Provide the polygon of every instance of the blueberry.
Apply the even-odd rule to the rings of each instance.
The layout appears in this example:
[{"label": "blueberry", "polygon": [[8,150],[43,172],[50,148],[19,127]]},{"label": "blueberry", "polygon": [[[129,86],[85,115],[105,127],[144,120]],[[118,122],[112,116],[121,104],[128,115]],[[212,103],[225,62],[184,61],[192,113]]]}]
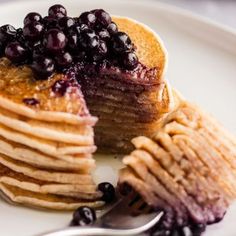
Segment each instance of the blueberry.
[{"label": "blueberry", "polygon": [[58,20],[55,18],[51,16],[48,16],[44,17],[42,21],[44,25],[44,27],[48,30],[54,28],[59,28],[57,29],[61,28],[58,26]]},{"label": "blueberry", "polygon": [[61,31],[57,29],[50,29],[46,34],[43,42],[46,49],[53,53],[57,53],[60,52],[65,48],[67,41],[65,34]]},{"label": "blueberry", "polygon": [[113,35],[111,41],[111,45],[114,52],[119,54],[120,53],[128,52],[128,51],[132,50],[132,45],[130,37],[125,33],[123,32],[118,32],[114,34]]},{"label": "blueberry", "polygon": [[28,53],[26,49],[18,42],[12,42],[8,44],[5,49],[5,54],[8,59],[14,63],[20,64],[25,62],[26,61],[28,57]]},{"label": "blueberry", "polygon": [[105,41],[108,41],[110,39],[110,35],[109,32],[105,29],[103,29],[98,32],[99,38]]},{"label": "blueberry", "polygon": [[68,35],[67,33],[67,38],[68,42],[67,40],[67,45],[70,50],[76,50],[77,48],[78,37],[76,32],[74,31],[76,30],[71,30],[73,29],[69,30]]},{"label": "blueberry", "polygon": [[3,43],[0,42],[0,57],[4,55],[5,51],[5,45],[4,47]]},{"label": "blueberry", "polygon": [[98,37],[97,35],[96,37],[95,31],[94,31],[90,29],[84,29],[86,30],[82,30],[79,38],[79,43],[83,48],[87,50],[92,49],[97,47],[99,42]]},{"label": "blueberry", "polygon": [[71,65],[72,61],[73,61],[73,59],[70,53],[66,52],[61,54],[60,54],[55,57],[56,63],[59,69],[63,69],[66,68]]},{"label": "blueberry", "polygon": [[31,66],[32,69],[36,79],[39,80],[44,80],[46,79],[54,73],[55,65],[53,60],[49,58],[42,56],[36,56],[34,59],[33,64]]},{"label": "blueberry", "polygon": [[100,190],[103,194],[102,198],[101,199],[107,203],[111,203],[115,198],[115,189],[112,184],[111,184],[107,182],[102,182],[104,183],[100,183],[98,186],[98,190]]},{"label": "blueberry", "polygon": [[75,25],[75,20],[73,18],[69,17],[63,17],[59,19],[58,22],[59,27],[63,30],[67,30],[68,29],[74,25]]},{"label": "blueberry", "polygon": [[29,42],[28,45],[29,43],[28,47],[32,50],[32,54],[33,58],[37,57],[38,56],[42,56],[47,54],[45,49],[41,42],[42,41],[35,41],[37,42],[33,42],[33,44]]},{"label": "blueberry", "polygon": [[9,25],[4,25],[0,27],[0,43],[1,41],[4,45],[5,44],[15,39],[16,33],[17,33],[16,29],[12,26],[8,24]]},{"label": "blueberry", "polygon": [[95,16],[96,16],[96,24],[100,25],[100,26],[105,28],[106,27],[111,23],[111,17],[107,12],[102,9],[98,9],[93,11]]},{"label": "blueberry", "polygon": [[96,214],[94,210],[92,208],[84,206],[85,207],[80,207],[74,212],[73,217],[72,224],[75,226],[83,226],[91,224],[96,221]]},{"label": "blueberry", "polygon": [[30,23],[24,26],[23,31],[23,33],[24,37],[30,40],[37,40],[41,38],[43,33],[44,28],[42,24],[38,22],[33,22],[31,23]]},{"label": "blueberry", "polygon": [[127,52],[129,53],[124,53],[121,58],[121,62],[122,64],[125,69],[131,70],[137,67],[138,63],[138,58],[135,53],[131,52]]},{"label": "blueberry", "polygon": [[107,30],[111,35],[118,32],[118,25],[117,27],[116,23],[112,22],[107,26]]},{"label": "blueberry", "polygon": [[92,28],[94,25],[96,21],[96,18],[94,14],[90,12],[84,12],[79,16],[78,21],[79,24],[84,24],[88,26],[90,28]]},{"label": "blueberry", "polygon": [[92,49],[92,56],[91,54],[92,60],[92,61],[96,61],[94,62],[100,61],[105,58],[105,55],[106,57],[108,51],[106,43],[104,41],[100,40],[99,43],[99,45],[95,48],[94,49],[93,51]]},{"label": "blueberry", "polygon": [[202,234],[206,229],[206,225],[204,224],[192,224],[190,227],[193,234],[193,236],[201,236]]},{"label": "blueberry", "polygon": [[26,105],[34,106],[39,104],[39,101],[37,99],[33,98],[24,98],[23,101]]},{"label": "blueberry", "polygon": [[39,13],[33,12],[29,13],[28,13],[24,19],[24,25],[34,22],[41,22],[42,18],[42,17]]},{"label": "blueberry", "polygon": [[48,11],[48,15],[56,18],[60,18],[66,16],[67,16],[67,12],[64,6],[60,5],[61,4],[58,4],[51,6]]},{"label": "blueberry", "polygon": [[66,94],[67,89],[70,85],[68,81],[64,80],[59,80],[57,81],[53,84],[51,88],[54,93],[58,96],[64,96],[65,92]]},{"label": "blueberry", "polygon": [[76,62],[83,62],[87,61],[87,53],[85,51],[81,50],[77,52],[75,53],[77,54],[73,55],[73,60]]}]

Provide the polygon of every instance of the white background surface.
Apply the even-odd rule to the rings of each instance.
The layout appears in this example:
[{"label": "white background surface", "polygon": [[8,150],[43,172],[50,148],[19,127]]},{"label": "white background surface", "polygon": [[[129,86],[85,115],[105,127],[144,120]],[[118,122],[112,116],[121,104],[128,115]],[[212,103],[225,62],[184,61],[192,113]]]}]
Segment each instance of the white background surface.
[{"label": "white background surface", "polygon": [[[38,2],[30,1],[26,4],[23,3],[9,6],[0,5],[0,24],[9,23],[16,25],[20,25],[25,14],[30,11],[35,10],[45,14],[49,6],[56,2],[62,2],[68,9],[69,14],[76,15],[85,10],[96,8],[104,8],[113,14],[129,16],[145,23],[158,32],[163,39],[168,50],[170,60],[167,75],[173,85],[179,89],[188,99],[195,101],[215,115],[226,127],[236,134],[236,71],[235,67],[236,59],[236,35],[195,19],[190,16],[179,13],[164,6],[153,3],[148,4],[147,1],[109,1],[79,1],[53,1],[49,0],[45,1]],[[65,226],[69,221],[71,217],[71,213],[56,213],[41,211],[37,211],[9,205],[0,200],[0,236],[31,236],[46,230]],[[236,206],[230,209],[224,221],[217,225],[209,227],[206,236],[236,236],[235,224],[236,214]],[[107,162],[101,161],[96,176],[100,176],[100,179],[113,180],[115,179],[113,168]],[[113,159],[108,160],[114,164]]]}]

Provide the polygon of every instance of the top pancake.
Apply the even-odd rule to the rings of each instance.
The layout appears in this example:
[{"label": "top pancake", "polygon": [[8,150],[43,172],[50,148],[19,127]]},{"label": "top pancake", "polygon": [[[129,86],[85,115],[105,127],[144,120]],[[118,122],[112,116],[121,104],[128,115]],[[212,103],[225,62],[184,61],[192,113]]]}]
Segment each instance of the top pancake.
[{"label": "top pancake", "polygon": [[[51,121],[63,121],[69,123],[87,123],[94,124],[97,120],[90,116],[84,101],[79,85],[75,84],[70,86],[64,96],[57,95],[53,93],[51,88],[56,81],[61,80],[67,80],[66,76],[61,74],[56,74],[48,80],[35,80],[31,69],[25,66],[21,66],[17,67],[11,64],[10,61],[5,58],[0,58],[0,106],[19,114],[32,118]],[[34,98],[38,100],[39,104],[33,106],[27,105],[22,101],[26,98]]]}]

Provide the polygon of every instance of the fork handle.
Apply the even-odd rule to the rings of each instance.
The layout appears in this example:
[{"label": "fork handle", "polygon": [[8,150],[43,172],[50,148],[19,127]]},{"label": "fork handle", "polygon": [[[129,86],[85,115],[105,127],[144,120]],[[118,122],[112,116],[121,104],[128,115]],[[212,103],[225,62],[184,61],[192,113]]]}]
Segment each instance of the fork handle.
[{"label": "fork handle", "polygon": [[72,227],[66,228],[59,230],[39,235],[37,236],[81,236],[79,235],[86,236],[95,236],[99,235],[106,236],[110,236],[129,235],[134,235],[135,232],[132,230],[125,230],[109,229],[105,228],[93,227],[89,226],[91,227]]}]

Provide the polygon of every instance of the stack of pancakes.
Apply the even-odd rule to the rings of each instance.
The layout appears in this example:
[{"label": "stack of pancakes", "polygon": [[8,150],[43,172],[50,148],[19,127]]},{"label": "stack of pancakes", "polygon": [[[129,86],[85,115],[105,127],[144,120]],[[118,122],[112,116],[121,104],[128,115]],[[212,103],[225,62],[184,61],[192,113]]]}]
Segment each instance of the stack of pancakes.
[{"label": "stack of pancakes", "polygon": [[92,153],[96,150],[94,143],[93,127],[98,119],[91,116],[87,110],[79,87],[76,81],[69,81],[66,76],[58,74],[46,81],[35,81],[32,74],[31,70],[23,66],[17,67],[13,66],[7,59],[3,58],[0,61],[0,188],[5,195],[11,200],[15,202],[40,207],[51,208],[61,210],[74,209],[82,205],[86,205],[94,207],[99,207],[104,203],[100,201],[101,193],[97,191],[96,186],[92,180],[91,173],[95,166],[95,162],[92,157]]},{"label": "stack of pancakes", "polygon": [[187,225],[192,223],[201,224],[208,224],[217,222],[223,218],[228,206],[236,196],[236,140],[227,133],[215,120],[195,106],[183,100],[178,109],[167,116],[161,127],[152,138],[142,137],[138,137],[132,140],[136,150],[124,158],[123,163],[128,166],[120,172],[120,186],[127,184],[135,190],[151,205],[155,207],[160,207],[166,211],[166,215],[162,226],[168,229]]},{"label": "stack of pancakes", "polygon": [[82,69],[80,64],[78,76],[90,113],[99,118],[95,128],[95,142],[98,147],[98,151],[110,153],[127,153],[133,149],[133,145],[129,141],[139,135],[144,135],[149,136],[153,134],[161,118],[173,108],[174,104],[172,93],[167,82],[163,79],[167,63],[167,53],[159,37],[150,29],[146,26],[128,18],[117,17],[113,17],[113,21],[118,25],[119,31],[124,31],[129,35],[136,48],[136,53],[139,59],[140,63],[134,70],[128,71],[120,69],[114,66],[101,66],[98,71],[90,65]]}]

